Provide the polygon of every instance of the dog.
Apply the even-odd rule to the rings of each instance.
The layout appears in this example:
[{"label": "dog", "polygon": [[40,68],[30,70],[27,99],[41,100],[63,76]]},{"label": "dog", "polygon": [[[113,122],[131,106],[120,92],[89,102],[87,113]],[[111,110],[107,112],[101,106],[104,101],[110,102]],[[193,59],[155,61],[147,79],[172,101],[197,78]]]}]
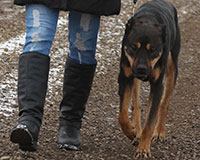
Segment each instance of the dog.
[{"label": "dog", "polygon": [[[135,12],[134,16],[130,19],[126,25],[125,33],[123,38],[120,65],[120,72],[118,77],[120,102],[119,123],[124,134],[132,140],[139,140],[136,152],[136,157],[151,157],[150,147],[152,138],[157,139],[164,140],[166,132],[165,124],[167,115],[170,96],[174,89],[176,83],[178,72],[178,58],[181,46],[181,37],[178,22],[177,11],[173,4],[165,0],[153,0],[144,4]],[[140,81],[150,82],[150,91],[147,114],[143,130],[141,127],[141,106],[139,98],[140,94]],[[131,119],[129,118],[128,111],[130,105],[132,108]]]}]

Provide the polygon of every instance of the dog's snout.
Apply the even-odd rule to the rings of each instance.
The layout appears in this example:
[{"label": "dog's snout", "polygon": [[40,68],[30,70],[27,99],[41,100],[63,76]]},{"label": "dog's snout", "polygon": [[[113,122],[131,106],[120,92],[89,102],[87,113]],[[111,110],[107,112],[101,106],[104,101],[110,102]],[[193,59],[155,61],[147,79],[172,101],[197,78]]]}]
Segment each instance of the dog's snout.
[{"label": "dog's snout", "polygon": [[138,64],[136,68],[135,76],[140,79],[144,81],[146,81],[148,77],[148,69],[146,65],[144,64]]},{"label": "dog's snout", "polygon": [[143,64],[139,64],[137,67],[137,72],[142,74],[146,74],[147,68],[147,66]]}]

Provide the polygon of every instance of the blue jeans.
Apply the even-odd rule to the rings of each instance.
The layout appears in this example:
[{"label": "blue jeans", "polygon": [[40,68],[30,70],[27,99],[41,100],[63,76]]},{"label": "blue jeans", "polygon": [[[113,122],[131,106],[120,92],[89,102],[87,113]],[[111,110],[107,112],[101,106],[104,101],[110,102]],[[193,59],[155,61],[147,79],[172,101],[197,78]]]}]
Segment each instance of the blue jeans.
[{"label": "blue jeans", "polygon": [[[100,16],[98,16],[71,11],[69,14],[69,33],[68,38],[70,46],[69,47],[69,58],[76,62],[80,64],[92,64],[96,63],[95,57],[96,51],[96,46],[99,27],[100,21]],[[57,24],[59,13],[59,11],[49,8],[43,5],[33,4],[35,5],[26,5],[26,41],[24,46],[23,53],[28,52],[38,52],[45,55],[49,55],[53,40],[55,35]]]}]

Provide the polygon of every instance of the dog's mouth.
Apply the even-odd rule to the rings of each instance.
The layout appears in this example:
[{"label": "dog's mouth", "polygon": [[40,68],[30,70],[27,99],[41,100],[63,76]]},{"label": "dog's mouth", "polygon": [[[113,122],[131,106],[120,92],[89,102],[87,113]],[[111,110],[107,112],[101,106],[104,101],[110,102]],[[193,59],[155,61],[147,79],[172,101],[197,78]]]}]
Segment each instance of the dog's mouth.
[{"label": "dog's mouth", "polygon": [[133,69],[134,76],[139,79],[143,81],[148,81],[149,79],[149,72],[146,68],[146,70],[142,70],[142,71],[137,69]]},{"label": "dog's mouth", "polygon": [[150,77],[146,74],[141,73],[137,73],[136,72],[135,77],[143,81],[148,81],[148,77]]}]

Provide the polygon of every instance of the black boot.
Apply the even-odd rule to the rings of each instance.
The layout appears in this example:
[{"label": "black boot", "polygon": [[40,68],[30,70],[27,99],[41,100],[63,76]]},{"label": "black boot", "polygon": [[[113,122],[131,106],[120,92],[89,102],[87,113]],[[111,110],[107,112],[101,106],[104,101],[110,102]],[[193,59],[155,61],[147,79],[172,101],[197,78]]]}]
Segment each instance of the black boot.
[{"label": "black boot", "polygon": [[74,62],[68,58],[66,62],[65,69],[64,77],[63,92],[63,97],[62,101],[60,105],[60,110],[61,114],[59,120],[59,125],[58,144],[59,148],[64,148],[70,150],[80,150],[80,136],[81,120],[83,116],[85,109],[85,105],[87,101],[91,88],[94,75],[96,66],[96,64],[78,64]]},{"label": "black boot", "polygon": [[50,57],[41,54],[33,52],[28,53],[23,53],[19,58],[18,82],[18,93],[19,113],[19,117],[18,124],[12,129],[10,139],[14,143],[18,143],[20,148],[25,151],[37,151],[37,144],[38,136],[42,120],[44,103],[45,101],[47,86],[49,69],[49,65]]}]

